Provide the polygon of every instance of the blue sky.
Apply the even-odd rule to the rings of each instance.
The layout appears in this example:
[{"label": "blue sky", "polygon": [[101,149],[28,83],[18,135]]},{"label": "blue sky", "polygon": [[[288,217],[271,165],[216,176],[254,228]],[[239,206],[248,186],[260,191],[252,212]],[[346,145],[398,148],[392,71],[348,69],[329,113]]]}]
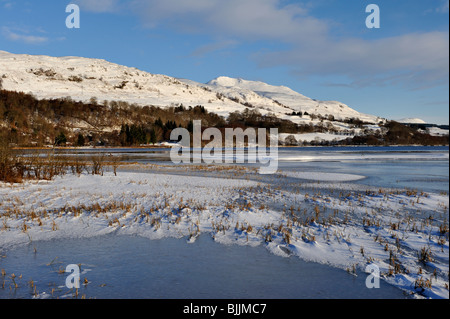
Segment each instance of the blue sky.
[{"label": "blue sky", "polygon": [[[275,85],[285,85],[309,97],[324,100],[339,100],[360,111],[389,118],[418,117],[432,123],[448,124],[449,110],[449,0],[311,0],[307,1],[267,0],[77,0],[70,1],[57,0],[25,1],[21,0],[0,0],[0,49],[8,52],[57,56],[79,56],[103,59],[154,73],[189,79],[204,83],[220,75],[262,81]],[[81,29],[66,29],[66,6],[72,2],[81,7]],[[365,22],[367,17],[366,6],[373,3],[380,7],[381,25],[380,29],[367,29]]]}]

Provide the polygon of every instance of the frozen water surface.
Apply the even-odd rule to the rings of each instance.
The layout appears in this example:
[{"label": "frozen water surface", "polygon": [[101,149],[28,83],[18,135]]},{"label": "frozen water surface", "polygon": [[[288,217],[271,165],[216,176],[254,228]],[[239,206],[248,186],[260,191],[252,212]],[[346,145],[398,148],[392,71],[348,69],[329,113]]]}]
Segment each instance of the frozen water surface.
[{"label": "frozen water surface", "polygon": [[216,244],[208,235],[200,236],[196,242],[191,244],[182,239],[167,238],[162,240],[151,240],[139,237],[109,235],[85,239],[67,239],[36,242],[32,245],[23,246],[6,252],[7,257],[0,261],[0,268],[4,268],[9,277],[13,273],[17,276],[22,275],[22,279],[16,278],[18,289],[10,289],[11,280],[6,279],[6,287],[0,290],[0,298],[33,298],[33,290],[29,283],[32,279],[36,285],[39,298],[51,297],[53,288],[53,297],[66,298],[74,298],[74,292],[64,286],[67,274],[58,274],[59,269],[64,268],[69,264],[81,264],[81,280],[88,279],[88,285],[81,285],[78,297],[94,298],[149,299],[230,299],[238,298],[249,299],[257,298],[278,299],[341,298],[389,299],[406,298],[402,291],[381,281],[381,289],[368,289],[365,284],[366,274],[361,273],[356,276],[349,274],[345,271],[319,264],[306,262],[294,257],[290,258],[275,256],[262,247],[256,247]]}]

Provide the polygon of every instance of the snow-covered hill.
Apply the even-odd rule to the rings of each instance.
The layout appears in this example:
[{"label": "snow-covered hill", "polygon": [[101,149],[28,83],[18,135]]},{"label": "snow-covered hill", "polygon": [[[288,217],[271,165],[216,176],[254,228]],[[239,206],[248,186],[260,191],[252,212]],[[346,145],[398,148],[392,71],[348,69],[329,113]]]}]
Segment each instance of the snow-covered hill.
[{"label": "snow-covered hill", "polygon": [[284,86],[273,86],[262,82],[250,81],[225,77],[220,77],[209,82],[208,85],[218,91],[228,96],[239,98],[251,103],[267,109],[282,105],[296,112],[306,112],[310,114],[333,115],[336,119],[355,118],[359,118],[364,121],[377,123],[380,119],[375,116],[363,114],[338,101],[320,101],[309,98]]},{"label": "snow-covered hill", "polygon": [[397,120],[397,122],[401,123],[410,124],[425,124],[427,123],[423,120],[418,118],[405,118]]},{"label": "snow-covered hill", "polygon": [[182,104],[186,106],[202,105],[209,111],[227,117],[231,112],[244,110],[246,107],[257,108],[262,114],[273,113],[278,117],[298,122],[310,121],[308,117],[304,118],[288,115],[294,112],[304,112],[321,115],[332,115],[338,120],[349,118],[359,118],[364,121],[378,123],[381,119],[376,116],[363,114],[342,103],[334,101],[320,101],[311,99],[284,86],[273,86],[265,83],[225,77],[220,77],[205,84],[183,79],[178,79],[164,75],[158,75],[101,60],[77,57],[54,57],[12,54],[0,50],[0,83],[3,89],[31,93],[38,98],[58,98],[69,97],[78,101],[88,101],[95,97],[100,104],[104,101],[124,101],[141,105],[152,105],[164,107]]}]

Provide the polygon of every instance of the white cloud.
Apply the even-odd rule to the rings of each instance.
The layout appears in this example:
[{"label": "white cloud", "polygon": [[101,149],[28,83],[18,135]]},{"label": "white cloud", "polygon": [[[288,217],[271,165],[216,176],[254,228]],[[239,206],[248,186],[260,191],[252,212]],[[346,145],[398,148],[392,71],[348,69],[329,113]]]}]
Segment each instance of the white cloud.
[{"label": "white cloud", "polygon": [[32,35],[24,34],[17,33],[17,31],[14,31],[7,27],[2,27],[1,30],[2,30],[2,34],[8,39],[12,41],[16,41],[21,42],[28,44],[40,44],[45,43],[49,41],[49,38],[40,36],[36,36]]},{"label": "white cloud", "polygon": [[435,12],[442,13],[449,13],[449,0],[443,0],[443,4],[435,10],[437,11]]},{"label": "white cloud", "polygon": [[328,26],[316,18],[308,16],[306,10],[299,5],[283,5],[281,0],[224,0],[133,0],[130,5],[134,12],[140,16],[144,24],[148,27],[154,27],[162,24],[167,25],[179,31],[207,34],[214,36],[231,37],[249,40],[276,40],[290,43],[325,33]]},{"label": "white cloud", "polygon": [[1,6],[6,9],[12,9],[12,8],[14,4],[12,1],[8,0],[0,0],[0,6]]},{"label": "white cloud", "polygon": [[415,87],[445,83],[448,81],[449,57],[449,32],[428,32],[426,33],[415,33],[369,41],[361,39],[350,38],[337,41],[322,39],[324,41],[316,41],[314,45],[308,44],[300,45],[288,51],[274,52],[254,57],[264,67],[283,65],[291,66],[298,74],[311,75],[344,75],[353,80],[353,84],[360,86],[393,84],[406,83]]}]

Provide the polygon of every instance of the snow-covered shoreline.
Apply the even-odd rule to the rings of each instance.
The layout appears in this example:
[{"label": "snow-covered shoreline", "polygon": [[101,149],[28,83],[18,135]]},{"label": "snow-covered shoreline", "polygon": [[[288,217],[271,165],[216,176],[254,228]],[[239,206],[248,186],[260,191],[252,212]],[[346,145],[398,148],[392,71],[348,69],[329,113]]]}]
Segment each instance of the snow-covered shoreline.
[{"label": "snow-covered shoreline", "polygon": [[19,185],[0,185],[0,251],[42,240],[92,237],[104,234],[137,235],[152,239],[174,237],[194,241],[199,234],[210,234],[217,243],[258,246],[263,245],[275,255],[297,257],[305,260],[326,264],[352,272],[356,269],[364,271],[368,264],[378,265],[383,280],[417,296],[436,298],[449,298],[448,283],[449,262],[448,215],[449,195],[366,187],[350,183],[363,177],[349,174],[301,173],[282,173],[274,179],[278,183],[268,183],[247,177],[255,173],[252,169],[225,170],[215,177],[200,176],[193,167],[173,175],[154,166],[145,170],[142,165],[137,172],[119,172],[118,177],[109,172],[102,176],[83,175],[79,177],[71,175],[56,178],[52,181],[29,182]]}]

